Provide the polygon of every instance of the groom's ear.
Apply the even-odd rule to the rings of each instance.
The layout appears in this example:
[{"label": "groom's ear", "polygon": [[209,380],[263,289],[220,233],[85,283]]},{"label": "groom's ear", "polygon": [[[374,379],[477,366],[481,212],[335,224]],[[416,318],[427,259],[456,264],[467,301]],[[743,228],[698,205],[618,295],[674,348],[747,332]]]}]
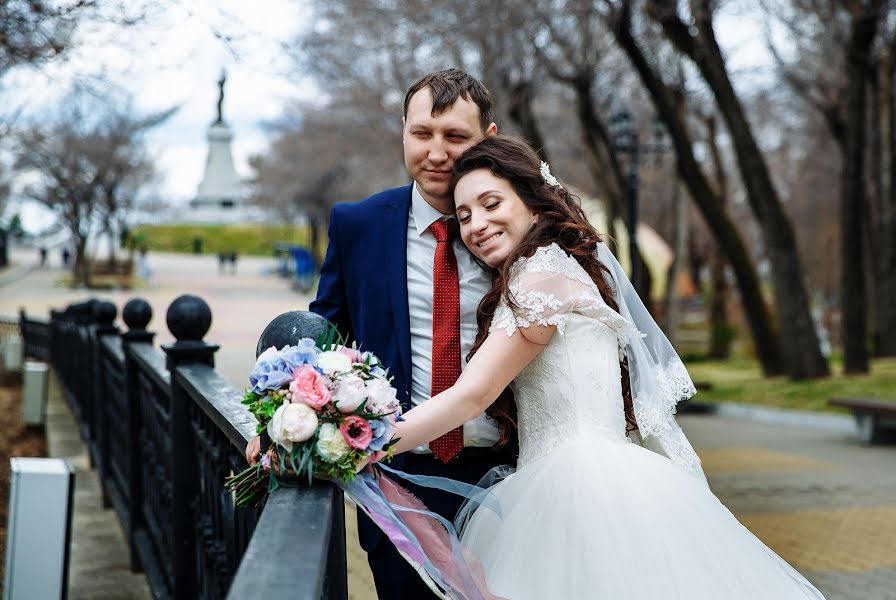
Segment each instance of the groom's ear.
[{"label": "groom's ear", "polygon": [[485,137],[491,137],[496,135],[497,133],[497,125],[493,122],[486,128],[485,133]]}]

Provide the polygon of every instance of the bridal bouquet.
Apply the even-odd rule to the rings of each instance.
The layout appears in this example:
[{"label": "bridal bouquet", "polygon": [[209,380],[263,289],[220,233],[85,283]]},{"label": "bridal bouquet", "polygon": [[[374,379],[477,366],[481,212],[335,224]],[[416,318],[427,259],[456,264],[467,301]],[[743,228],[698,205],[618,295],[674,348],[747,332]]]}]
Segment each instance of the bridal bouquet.
[{"label": "bridal bouquet", "polygon": [[272,443],[257,465],[227,479],[226,486],[235,494],[237,506],[254,506],[285,477],[311,480],[316,476],[343,482],[351,481],[366,465],[390,459],[396,420],[400,418],[401,409],[387,372],[373,354],[335,343],[336,331],[331,330],[316,340],[304,337],[294,346],[272,347],[260,354],[249,377],[251,387],[245,391],[243,402],[258,421],[257,433],[266,431]]}]

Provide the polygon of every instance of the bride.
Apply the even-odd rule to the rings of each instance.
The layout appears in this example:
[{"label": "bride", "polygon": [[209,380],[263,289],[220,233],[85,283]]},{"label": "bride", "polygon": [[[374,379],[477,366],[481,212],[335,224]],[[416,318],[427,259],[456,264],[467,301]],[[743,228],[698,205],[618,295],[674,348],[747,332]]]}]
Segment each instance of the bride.
[{"label": "bride", "polygon": [[[433,440],[486,410],[509,432],[518,427],[520,454],[517,468],[494,473],[486,502],[468,502],[457,519],[460,545],[475,574],[483,575],[490,594],[514,600],[555,598],[560,599],[819,599],[823,597],[810,583],[742,526],[710,491],[695,453],[674,420],[675,403],[695,393],[683,364],[642,305],[618,265],[575,201],[525,143],[497,135],[466,151],[455,163],[453,181],[456,214],[462,239],[474,256],[494,271],[495,281],[478,308],[479,332],[470,361],[454,386],[407,412],[397,428],[395,452],[402,452]],[[509,383],[517,409],[495,400]],[[628,435],[643,438],[643,446],[629,442]],[[424,555],[436,553],[422,541]]]}]

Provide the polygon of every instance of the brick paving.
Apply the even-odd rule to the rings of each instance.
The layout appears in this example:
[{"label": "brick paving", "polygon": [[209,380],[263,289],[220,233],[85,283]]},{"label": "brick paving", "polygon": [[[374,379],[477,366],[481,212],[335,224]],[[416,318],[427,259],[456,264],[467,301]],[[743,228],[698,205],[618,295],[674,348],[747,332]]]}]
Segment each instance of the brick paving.
[{"label": "brick paving", "polygon": [[[743,523],[811,580],[831,600],[896,600],[896,446],[864,447],[852,436],[796,426],[783,426],[715,416],[685,415],[679,420],[702,458],[712,489]],[[283,280],[262,274],[272,261],[248,257],[240,261],[238,276],[218,275],[215,256],[150,255],[153,277],[141,290],[94,293],[57,288],[54,283],[65,274],[54,268],[33,270],[0,290],[0,316],[14,316],[22,305],[33,315],[46,316],[48,309],[94,296],[112,300],[120,307],[135,295],[147,298],[156,312],[150,328],[158,333],[157,343],[172,341],[164,325],[164,311],[172,299],[183,292],[202,296],[212,307],[213,323],[206,340],[223,346],[216,356],[217,368],[234,384],[241,387],[254,359],[254,348],[258,333],[277,313],[306,308],[310,298],[292,292]],[[83,450],[71,450],[78,441],[73,429],[67,433],[70,454],[77,468],[76,512],[73,535],[73,560],[83,561],[72,566],[70,598],[146,598],[148,593],[140,584],[142,577],[126,570],[126,554],[112,511],[101,509],[95,477],[91,477]],[[349,585],[351,600],[374,600],[375,594],[365,556],[356,543],[354,511],[347,506]],[[65,404],[61,404],[63,411],[49,418],[65,421]],[[115,578],[139,583],[132,589]],[[91,513],[79,516],[79,507],[90,507]]]},{"label": "brick paving", "polygon": [[896,468],[896,446],[865,447],[849,435],[717,417],[685,416],[679,419],[704,460],[704,467],[713,490],[743,524],[814,583],[829,600],[896,600]]}]

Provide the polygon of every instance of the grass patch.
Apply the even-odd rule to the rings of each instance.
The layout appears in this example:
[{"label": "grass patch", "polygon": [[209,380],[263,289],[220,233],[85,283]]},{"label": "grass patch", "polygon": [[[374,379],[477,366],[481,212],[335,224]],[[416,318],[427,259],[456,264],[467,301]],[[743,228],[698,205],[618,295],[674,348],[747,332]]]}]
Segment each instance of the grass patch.
[{"label": "grass patch", "polygon": [[311,237],[310,228],[304,227],[250,224],[246,225],[167,225],[137,226],[131,234],[136,246],[145,245],[151,251],[192,253],[194,240],[198,238],[202,239],[202,253],[211,254],[235,251],[241,255],[254,255],[271,256],[274,242],[287,242],[307,247],[310,243]]},{"label": "grass patch", "polygon": [[842,362],[836,356],[831,362],[833,375],[827,378],[808,381],[794,382],[785,377],[764,377],[756,360],[736,359],[725,361],[711,361],[689,362],[687,366],[693,381],[710,383],[712,388],[698,393],[696,400],[707,402],[732,402],[821,412],[846,413],[846,409],[830,408],[826,403],[829,398],[838,396],[872,398],[896,401],[896,358],[873,359],[870,374],[845,376],[842,372]]}]

